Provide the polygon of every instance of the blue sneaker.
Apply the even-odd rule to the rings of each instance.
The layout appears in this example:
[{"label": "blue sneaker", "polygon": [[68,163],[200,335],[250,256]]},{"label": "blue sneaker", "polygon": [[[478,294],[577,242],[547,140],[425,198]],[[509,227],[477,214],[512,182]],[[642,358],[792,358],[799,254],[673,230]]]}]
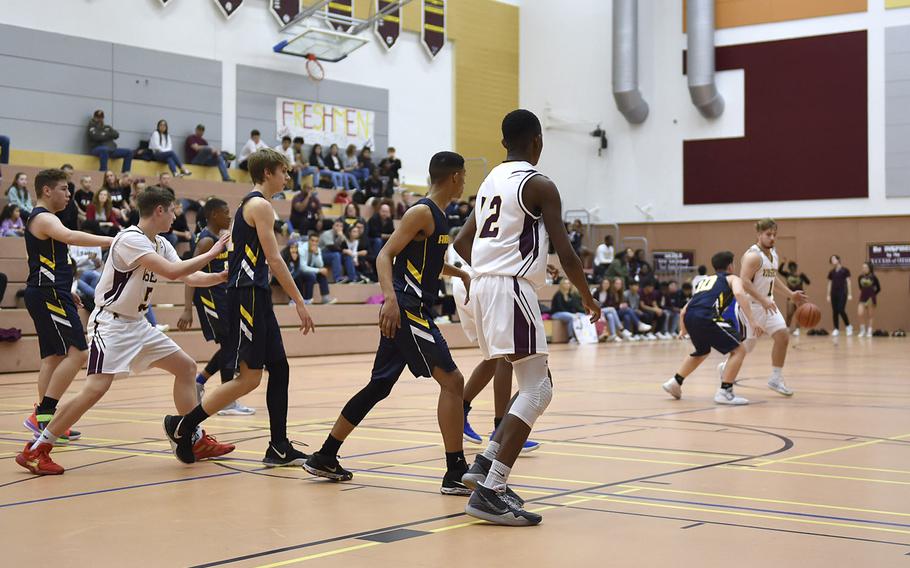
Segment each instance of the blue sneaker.
[{"label": "blue sneaker", "polygon": [[[524,444],[520,453],[522,455],[532,452],[538,449],[541,445],[539,442],[528,439]],[[495,429],[490,435],[490,440],[492,440],[495,434]]]},{"label": "blue sneaker", "polygon": [[463,437],[465,441],[477,444],[482,444],[483,438],[473,430],[468,420],[468,416],[469,410],[464,411],[464,418]]}]

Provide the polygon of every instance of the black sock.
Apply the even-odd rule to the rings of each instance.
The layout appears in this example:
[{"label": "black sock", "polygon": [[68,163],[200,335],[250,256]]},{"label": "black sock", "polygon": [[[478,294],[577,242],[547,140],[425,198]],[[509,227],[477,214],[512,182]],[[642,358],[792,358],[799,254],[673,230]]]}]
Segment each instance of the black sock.
[{"label": "black sock", "polygon": [[319,451],[320,454],[330,458],[336,458],[338,452],[343,442],[329,434]]},{"label": "black sock", "polygon": [[732,389],[733,385],[733,383],[722,382],[721,384],[721,388],[727,390],[728,390]]},{"label": "black sock", "polygon": [[463,400],[463,408],[466,415],[471,409],[471,405],[470,402],[465,400],[464,402]]},{"label": "black sock", "polygon": [[494,417],[494,430],[498,429],[503,419],[502,417]]},{"label": "black sock", "polygon": [[685,379],[686,378],[682,376],[677,373],[674,377],[676,381],[679,385],[682,385]]},{"label": "black sock", "polygon": [[41,414],[54,414],[58,403],[58,399],[55,399],[45,395],[40,402],[36,408],[36,415]]},{"label": "black sock", "polygon": [[463,451],[459,451],[455,452],[446,452],[445,454],[447,466],[447,470],[450,471],[462,469],[466,469],[466,460]]},{"label": "black sock", "polygon": [[198,404],[191,412],[184,416],[179,426],[178,431],[181,435],[194,432],[199,424],[210,416],[206,413],[201,404]]}]

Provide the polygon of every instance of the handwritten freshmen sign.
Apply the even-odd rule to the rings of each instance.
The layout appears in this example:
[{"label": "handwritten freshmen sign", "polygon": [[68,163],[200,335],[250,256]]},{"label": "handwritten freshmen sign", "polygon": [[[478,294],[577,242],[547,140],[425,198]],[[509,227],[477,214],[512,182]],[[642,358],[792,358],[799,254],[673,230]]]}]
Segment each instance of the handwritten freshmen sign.
[{"label": "handwritten freshmen sign", "polygon": [[349,144],[354,144],[359,148],[365,146],[374,147],[375,112],[371,111],[341,106],[282,98],[277,98],[276,111],[278,137],[285,135],[293,137],[302,136],[307,144],[321,144],[325,146],[335,143],[343,149]]}]

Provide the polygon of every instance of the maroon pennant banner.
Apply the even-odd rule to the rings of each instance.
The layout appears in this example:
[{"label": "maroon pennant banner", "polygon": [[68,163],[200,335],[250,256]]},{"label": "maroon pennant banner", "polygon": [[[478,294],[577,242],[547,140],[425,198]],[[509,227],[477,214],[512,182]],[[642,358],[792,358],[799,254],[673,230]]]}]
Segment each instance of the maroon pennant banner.
[{"label": "maroon pennant banner", "polygon": [[[387,13],[378,20],[374,29],[375,33],[380,40],[382,44],[387,50],[391,49],[398,39],[400,35],[401,27],[401,14],[400,7],[396,7],[395,9]],[[398,5],[397,0],[376,0],[376,12],[378,13],[389,5]]]},{"label": "maroon pennant banner", "polygon": [[217,5],[224,16],[229,19],[235,12],[239,9],[243,2],[243,0],[214,0]]},{"label": "maroon pennant banner", "polygon": [[301,0],[269,0],[269,9],[272,14],[277,20],[281,26],[286,25],[301,12]]},{"label": "maroon pennant banner", "polygon": [[423,0],[423,20],[421,28],[421,34],[422,42],[431,57],[435,57],[445,44],[446,40],[445,21],[445,0]]},{"label": "maroon pennant banner", "polygon": [[[334,0],[330,2],[326,8],[327,14],[332,15],[343,16],[350,19],[353,15],[353,0]],[[353,27],[353,23],[334,21],[329,21],[335,31],[348,32]]]}]

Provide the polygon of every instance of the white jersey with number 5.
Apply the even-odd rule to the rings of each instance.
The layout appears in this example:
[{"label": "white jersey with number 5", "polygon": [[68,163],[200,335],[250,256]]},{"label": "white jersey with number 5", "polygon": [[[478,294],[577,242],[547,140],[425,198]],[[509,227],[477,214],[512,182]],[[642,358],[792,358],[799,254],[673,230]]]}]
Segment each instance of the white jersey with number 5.
[{"label": "white jersey with number 5", "polygon": [[545,283],[549,239],[541,217],[526,209],[523,200],[523,189],[529,180],[542,174],[526,161],[509,161],[496,166],[488,175],[478,190],[475,210],[476,232],[472,250],[472,268],[480,275],[495,275],[525,278],[536,288]]},{"label": "white jersey with number 5", "polygon": [[[760,257],[762,262],[760,267],[753,276],[752,283],[761,294],[766,295],[773,301],[773,292],[779,264],[779,258],[776,249],[771,248],[771,258],[769,258],[756,243],[748,249],[745,254],[754,253]],[[755,298],[750,301],[755,305],[759,305]]]},{"label": "white jersey with number 5", "polygon": [[114,239],[95,292],[96,311],[103,309],[128,319],[141,319],[148,309],[152,293],[158,284],[158,276],[139,265],[139,259],[149,254],[159,254],[172,263],[180,260],[173,246],[162,236],[156,234],[155,243],[151,241],[145,233],[135,225],[120,232]]}]

